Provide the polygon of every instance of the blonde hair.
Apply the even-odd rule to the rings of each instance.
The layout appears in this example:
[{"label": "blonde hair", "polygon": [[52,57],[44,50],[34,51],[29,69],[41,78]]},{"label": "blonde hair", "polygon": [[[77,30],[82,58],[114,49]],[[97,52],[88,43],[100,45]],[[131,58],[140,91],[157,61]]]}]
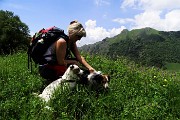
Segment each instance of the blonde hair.
[{"label": "blonde hair", "polygon": [[70,22],[70,24],[68,28],[68,31],[69,35],[79,35],[83,37],[86,37],[86,32],[81,23],[80,24],[77,20],[73,20],[75,21]]}]

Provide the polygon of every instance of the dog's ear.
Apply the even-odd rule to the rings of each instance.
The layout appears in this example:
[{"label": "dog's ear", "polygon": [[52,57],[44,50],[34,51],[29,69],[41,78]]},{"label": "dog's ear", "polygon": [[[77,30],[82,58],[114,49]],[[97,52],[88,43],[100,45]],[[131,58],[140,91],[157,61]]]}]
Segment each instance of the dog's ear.
[{"label": "dog's ear", "polygon": [[69,66],[71,70],[75,67],[72,65]]},{"label": "dog's ear", "polygon": [[103,80],[106,82],[110,82],[110,76],[108,75],[101,75],[103,76]]}]

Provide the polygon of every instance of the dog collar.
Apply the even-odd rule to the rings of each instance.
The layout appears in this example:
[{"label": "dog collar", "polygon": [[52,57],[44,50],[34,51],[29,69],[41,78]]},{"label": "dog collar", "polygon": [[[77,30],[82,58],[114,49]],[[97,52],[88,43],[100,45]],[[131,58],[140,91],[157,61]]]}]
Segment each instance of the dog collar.
[{"label": "dog collar", "polygon": [[66,80],[66,82],[75,82],[75,80]]}]

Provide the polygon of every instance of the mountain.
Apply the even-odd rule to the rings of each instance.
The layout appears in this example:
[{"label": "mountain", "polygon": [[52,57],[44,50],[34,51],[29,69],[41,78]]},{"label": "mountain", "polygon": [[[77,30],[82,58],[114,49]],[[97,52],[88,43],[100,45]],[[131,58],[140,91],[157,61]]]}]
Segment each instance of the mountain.
[{"label": "mountain", "polygon": [[165,63],[180,63],[180,31],[160,31],[147,27],[149,28],[136,29],[129,31],[125,29],[119,34],[118,35],[111,38],[106,38],[101,41],[94,44],[86,45],[83,46],[79,48],[81,51],[90,53],[91,54],[97,54],[107,56],[115,59],[119,56],[123,56],[127,57],[136,62],[139,62],[143,64],[152,66],[163,67]]}]

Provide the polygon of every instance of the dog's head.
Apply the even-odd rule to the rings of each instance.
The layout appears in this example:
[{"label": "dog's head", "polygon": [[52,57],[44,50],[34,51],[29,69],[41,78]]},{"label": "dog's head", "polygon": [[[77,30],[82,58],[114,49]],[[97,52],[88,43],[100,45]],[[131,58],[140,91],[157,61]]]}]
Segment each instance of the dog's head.
[{"label": "dog's head", "polygon": [[70,65],[62,77],[63,79],[70,80],[75,80],[79,79],[79,75],[80,75],[84,72],[76,65]]},{"label": "dog's head", "polygon": [[89,74],[88,77],[87,77],[91,87],[96,90],[104,88],[102,89],[108,89],[109,87],[108,83],[110,82],[110,76],[109,75],[105,75],[98,71],[99,72],[94,72]]}]

